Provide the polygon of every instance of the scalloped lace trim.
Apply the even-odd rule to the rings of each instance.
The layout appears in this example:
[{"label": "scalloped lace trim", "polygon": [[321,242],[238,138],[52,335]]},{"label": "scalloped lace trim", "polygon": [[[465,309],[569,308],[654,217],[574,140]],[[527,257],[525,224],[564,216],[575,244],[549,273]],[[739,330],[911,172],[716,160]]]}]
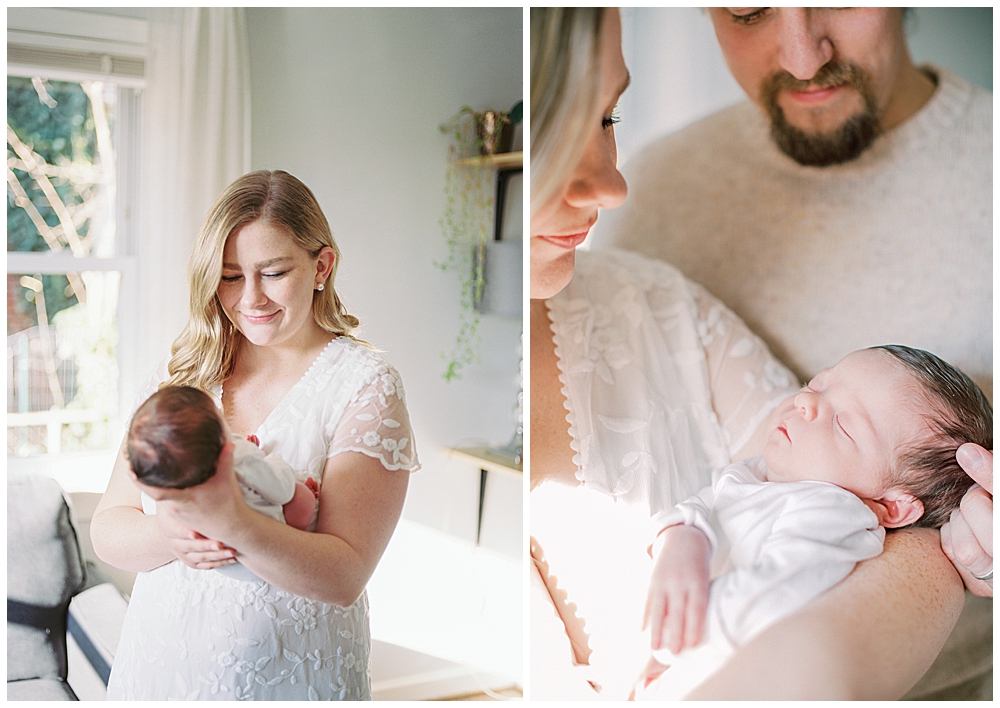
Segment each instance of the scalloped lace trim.
[{"label": "scalloped lace trim", "polygon": [[569,394],[562,336],[556,324],[552,311],[549,300],[545,300],[545,305],[550,329],[553,334],[553,339],[556,358],[559,371],[560,392],[563,398],[563,405],[567,412],[566,420],[569,424],[570,446],[574,453],[572,461],[576,468],[575,476],[580,482],[584,482],[584,469],[586,464],[578,437],[577,414],[571,402],[572,398]]}]

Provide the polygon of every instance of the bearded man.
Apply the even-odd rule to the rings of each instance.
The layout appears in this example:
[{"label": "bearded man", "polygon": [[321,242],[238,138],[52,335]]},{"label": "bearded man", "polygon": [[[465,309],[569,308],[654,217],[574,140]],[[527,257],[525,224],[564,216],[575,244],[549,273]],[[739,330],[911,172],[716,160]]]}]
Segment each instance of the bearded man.
[{"label": "bearded man", "polygon": [[[915,66],[908,51],[901,8],[713,8],[708,11],[729,69],[750,98],[645,147],[623,170],[631,192],[624,208],[603,214],[593,238],[596,246],[613,245],[671,262],[734,309],[804,381],[853,350],[880,344],[901,343],[931,351],[969,373],[992,400],[992,95],[940,67]],[[991,698],[992,601],[968,597],[962,620],[949,643],[962,654],[947,651],[915,690],[924,698]],[[978,448],[979,474],[990,471],[974,502],[942,529],[942,546],[972,593],[992,598],[992,455]]]}]

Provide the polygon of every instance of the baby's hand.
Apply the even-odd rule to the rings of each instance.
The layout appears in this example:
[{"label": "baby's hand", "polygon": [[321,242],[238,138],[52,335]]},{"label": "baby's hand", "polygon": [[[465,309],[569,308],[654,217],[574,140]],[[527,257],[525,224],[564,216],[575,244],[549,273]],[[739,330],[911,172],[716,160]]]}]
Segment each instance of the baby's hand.
[{"label": "baby's hand", "polygon": [[655,560],[644,616],[644,625],[651,628],[651,647],[654,651],[665,647],[675,654],[697,645],[702,640],[709,595],[709,568],[711,548],[708,538],[699,530],[691,526],[671,526],[662,533],[666,535],[664,546]]},{"label": "baby's hand", "polygon": [[313,494],[317,498],[319,498],[319,486],[315,479],[311,478],[307,478],[304,484]]}]

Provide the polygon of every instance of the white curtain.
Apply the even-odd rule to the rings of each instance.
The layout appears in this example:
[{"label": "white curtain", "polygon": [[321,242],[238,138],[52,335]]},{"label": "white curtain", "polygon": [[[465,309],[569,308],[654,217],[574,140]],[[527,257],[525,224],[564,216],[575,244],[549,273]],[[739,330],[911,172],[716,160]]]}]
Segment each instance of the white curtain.
[{"label": "white curtain", "polygon": [[248,40],[243,8],[155,8],[150,10],[149,47],[143,103],[143,134],[141,160],[142,186],[140,223],[136,248],[139,264],[139,345],[134,386],[141,386],[157,364],[169,354],[170,345],[187,320],[188,308],[187,264],[196,235],[213,201],[230,182],[250,170],[250,92]]}]

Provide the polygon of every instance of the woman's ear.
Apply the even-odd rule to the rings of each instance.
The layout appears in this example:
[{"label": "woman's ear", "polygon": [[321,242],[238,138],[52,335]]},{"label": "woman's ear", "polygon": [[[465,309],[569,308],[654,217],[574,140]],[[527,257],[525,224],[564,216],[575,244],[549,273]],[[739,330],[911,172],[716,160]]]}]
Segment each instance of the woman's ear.
[{"label": "woman's ear", "polygon": [[319,252],[317,263],[317,273],[319,277],[319,282],[325,282],[328,278],[334,265],[335,259],[335,253],[332,248],[326,246]]},{"label": "woman's ear", "polygon": [[917,521],[923,516],[924,508],[921,501],[904,490],[894,488],[886,491],[882,497],[872,500],[866,500],[866,504],[872,509],[878,518],[879,524],[885,528],[897,528],[907,526]]}]

